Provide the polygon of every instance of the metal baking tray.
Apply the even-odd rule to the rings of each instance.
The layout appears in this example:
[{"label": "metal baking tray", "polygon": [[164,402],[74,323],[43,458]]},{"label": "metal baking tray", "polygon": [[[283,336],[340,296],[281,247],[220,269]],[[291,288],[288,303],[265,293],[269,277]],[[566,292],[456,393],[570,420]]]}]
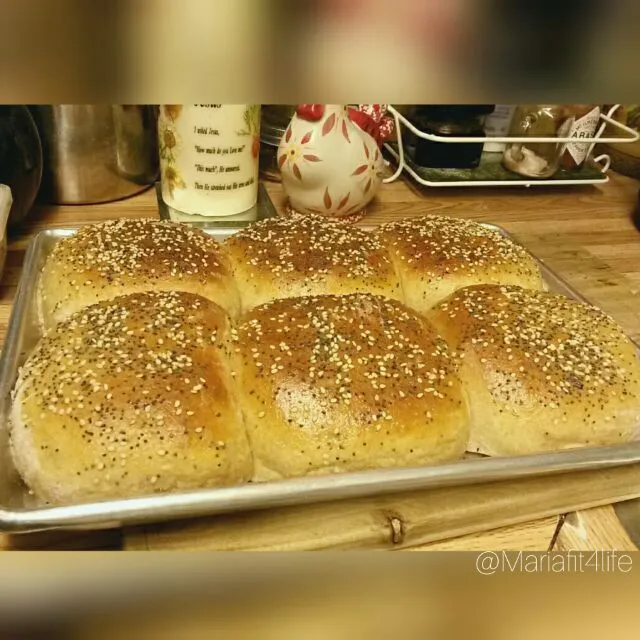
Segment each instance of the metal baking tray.
[{"label": "metal baking tray", "polygon": [[[21,365],[40,337],[35,307],[37,278],[46,257],[57,241],[76,232],[70,228],[44,230],[35,237],[28,248],[0,362],[0,532],[23,532],[59,528],[106,528],[224,513],[368,496],[413,490],[554,474],[572,471],[612,467],[640,462],[640,442],[604,447],[586,448],[507,458],[475,458],[434,466],[377,470],[362,472],[300,478],[230,487],[52,507],[36,505],[14,469],[9,451],[7,422],[10,406],[10,393]],[[550,290],[586,302],[581,296],[538,260],[541,271]],[[204,229],[220,241],[236,232],[238,228],[219,228]],[[505,231],[492,225],[485,225],[497,229],[508,236]]]}]

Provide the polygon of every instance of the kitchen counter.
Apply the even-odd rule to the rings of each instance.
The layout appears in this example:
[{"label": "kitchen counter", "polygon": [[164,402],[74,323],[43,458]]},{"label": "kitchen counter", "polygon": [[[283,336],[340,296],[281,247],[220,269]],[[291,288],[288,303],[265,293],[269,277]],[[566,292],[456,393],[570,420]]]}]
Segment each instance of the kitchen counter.
[{"label": "kitchen counter", "polygon": [[[633,227],[632,218],[640,186],[637,181],[612,173],[610,183],[596,187],[456,189],[423,189],[403,179],[384,187],[364,222],[378,223],[403,217],[433,213],[470,218],[501,225],[588,298],[616,318],[631,336],[640,341],[640,232]],[[0,536],[0,549],[50,548],[89,549],[320,548],[386,547],[397,543],[393,534],[388,541],[384,534],[385,527],[402,523],[402,516],[383,519],[378,527],[374,518],[364,526],[355,515],[374,514],[382,508],[373,498],[350,511],[346,502],[331,512],[332,504],[322,506],[322,513],[335,513],[335,528],[328,522],[322,535],[314,530],[317,520],[303,517],[308,506],[283,510],[280,518],[270,518],[265,514],[250,514],[242,527],[254,528],[251,539],[257,543],[243,543],[237,536],[223,532],[226,521],[230,532],[239,524],[231,517],[144,527],[124,531],[78,532],[47,532],[22,536]],[[413,548],[452,549],[636,549],[610,506],[604,504],[596,508],[565,515],[552,514],[526,522],[514,518],[492,531],[454,529],[443,540],[423,532],[414,544],[400,545]],[[35,208],[21,234],[10,241],[6,268],[0,287],[0,335],[4,335],[17,285],[26,246],[35,233],[45,227],[62,227],[120,217],[158,216],[158,208],[154,189],[127,200],[101,205],[55,206]],[[276,206],[283,203],[281,185],[267,182],[267,188]],[[394,499],[386,499],[383,507],[387,510]],[[289,530],[282,536],[285,520]],[[349,522],[355,523],[350,533]]]}]

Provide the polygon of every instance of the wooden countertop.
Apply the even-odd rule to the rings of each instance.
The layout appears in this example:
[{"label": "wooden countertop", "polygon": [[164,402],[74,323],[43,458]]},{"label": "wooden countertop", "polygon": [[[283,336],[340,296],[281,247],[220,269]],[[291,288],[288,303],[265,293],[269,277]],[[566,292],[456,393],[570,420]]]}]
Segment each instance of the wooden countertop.
[{"label": "wooden countertop", "polygon": [[[464,189],[460,188],[424,189],[404,180],[384,186],[377,200],[371,207],[366,223],[379,223],[403,217],[435,213],[480,220],[501,225],[592,301],[616,318],[633,338],[640,339],[640,234],[633,225],[631,218],[637,201],[640,185],[637,181],[612,173],[610,183],[594,187]],[[563,516],[556,515],[497,529],[487,533],[476,533],[428,543],[419,548],[462,549],[502,548],[507,549],[634,548],[609,506],[604,506]],[[131,199],[100,205],[56,206],[37,207],[32,213],[21,235],[10,240],[7,263],[0,287],[0,336],[4,336],[27,244],[36,232],[45,227],[62,227],[119,217],[158,216],[155,190],[149,190]],[[152,526],[129,531],[77,532],[51,532],[22,536],[0,536],[0,548],[81,548],[92,549],[145,548],[220,548],[208,539],[215,523],[192,522],[175,524],[155,530]],[[277,207],[284,201],[280,184],[267,183],[267,188]],[[272,539],[267,548],[279,548]]]}]

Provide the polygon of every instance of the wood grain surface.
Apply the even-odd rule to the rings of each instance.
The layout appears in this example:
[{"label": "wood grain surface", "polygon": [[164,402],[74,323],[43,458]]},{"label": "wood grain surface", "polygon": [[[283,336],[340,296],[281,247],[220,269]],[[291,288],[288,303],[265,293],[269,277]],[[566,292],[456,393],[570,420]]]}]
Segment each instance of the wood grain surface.
[{"label": "wood grain surface", "polygon": [[[640,464],[606,470],[571,473],[554,476],[487,483],[352,500],[227,515],[184,522],[169,522],[125,531],[125,545],[131,550],[256,550],[269,551],[284,550],[405,549],[558,515],[570,510],[592,507],[640,497]],[[541,550],[546,550],[552,540],[550,536]],[[499,538],[494,538],[491,545],[499,545]],[[462,548],[463,540],[459,540],[455,548]],[[500,544],[510,544],[506,537]]]},{"label": "wood grain surface", "polygon": [[562,523],[562,517],[557,516],[550,517],[514,525],[476,533],[411,547],[406,551],[481,551],[488,550],[511,551],[535,551],[540,552],[549,551],[553,544],[558,530]]},{"label": "wood grain surface", "polygon": [[636,547],[623,527],[611,505],[603,505],[603,506],[567,514],[558,533],[555,549],[559,551],[637,551]]},{"label": "wood grain surface", "polygon": [[[363,222],[370,224],[432,213],[475,219],[501,225],[586,297],[616,318],[633,338],[640,338],[640,235],[630,220],[638,197],[639,182],[612,173],[609,184],[593,187],[517,188],[469,189],[465,188],[427,189],[404,180],[384,186]],[[550,512],[538,512],[538,520],[505,526],[508,522],[493,519],[492,531],[471,533],[463,528],[452,530],[450,539],[436,542],[423,532],[412,539],[412,548],[449,549],[546,549],[554,541],[563,548],[579,547],[580,542],[566,525],[586,517],[593,535],[589,538],[592,544],[628,544],[620,537],[606,538],[619,524],[610,506],[567,516],[559,529],[557,517],[542,517]],[[133,198],[103,205],[49,206],[35,208],[22,233],[10,239],[6,268],[0,286],[0,337],[5,332],[27,244],[36,232],[46,227],[66,227],[119,217],[158,216],[155,190],[149,190]],[[188,540],[198,547],[216,548],[216,539],[205,528],[212,523],[203,520],[175,525],[159,525],[157,538],[152,528],[105,532],[46,532],[35,535],[0,537],[0,548],[149,548],[190,548]],[[281,184],[267,183],[267,189],[277,207],[283,204]],[[304,531],[314,529],[301,515],[306,507],[290,517],[299,521],[298,539],[304,539]],[[355,518],[343,504],[344,521],[336,516],[332,522],[348,528]],[[229,541],[234,537],[232,526],[225,530],[221,519],[214,527]],[[348,546],[360,546],[355,528]],[[275,537],[271,533],[270,548],[280,548]],[[388,497],[385,507],[393,512],[393,501]]]}]

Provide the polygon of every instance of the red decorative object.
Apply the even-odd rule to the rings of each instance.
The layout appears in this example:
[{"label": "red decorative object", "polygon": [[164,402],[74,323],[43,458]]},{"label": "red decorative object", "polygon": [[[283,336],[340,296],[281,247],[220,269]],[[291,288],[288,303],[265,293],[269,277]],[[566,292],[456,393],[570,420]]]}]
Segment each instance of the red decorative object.
[{"label": "red decorative object", "polygon": [[343,120],[342,123],[342,131],[343,135],[347,141],[348,142],[350,143],[351,141],[348,133],[348,129],[346,123],[347,122]]},{"label": "red decorative object", "polygon": [[359,105],[355,108],[351,106],[348,110],[349,119],[360,127],[364,131],[373,137],[376,142],[380,146],[390,138],[394,131],[394,119],[387,115],[387,105]]},{"label": "red decorative object", "polygon": [[329,134],[333,129],[335,125],[336,121],[336,114],[332,113],[327,119],[323,126],[322,131],[322,135],[325,136]]},{"label": "red decorative object", "polygon": [[316,122],[320,120],[324,117],[325,111],[325,105],[321,104],[303,104],[297,106],[296,112],[299,117],[309,121]]},{"label": "red decorative object", "polygon": [[324,202],[325,206],[327,209],[331,209],[333,205],[332,200],[329,194],[328,187],[325,191],[324,198]]},{"label": "red decorative object", "polygon": [[350,193],[346,193],[348,194],[343,198],[338,206],[338,210],[343,210],[346,205],[349,199],[350,195]]},{"label": "red decorative object", "polygon": [[[350,117],[348,110],[343,105],[300,105],[287,129],[278,149],[278,162],[281,168],[282,181],[291,209],[301,213],[318,213],[328,218],[356,220],[362,216],[366,207],[382,184],[384,165],[379,145],[379,123],[384,121],[386,106],[375,105],[371,113],[353,108],[354,118]],[[377,139],[366,130],[376,133]]]}]

